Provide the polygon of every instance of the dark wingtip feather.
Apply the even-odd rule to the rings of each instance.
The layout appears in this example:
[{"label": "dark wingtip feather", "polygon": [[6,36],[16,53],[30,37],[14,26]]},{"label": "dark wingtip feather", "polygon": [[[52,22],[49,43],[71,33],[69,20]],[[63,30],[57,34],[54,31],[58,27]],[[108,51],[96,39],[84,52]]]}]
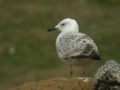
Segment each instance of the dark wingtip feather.
[{"label": "dark wingtip feather", "polygon": [[97,53],[94,51],[93,51],[90,56],[92,59],[97,60],[101,60],[101,56]]}]

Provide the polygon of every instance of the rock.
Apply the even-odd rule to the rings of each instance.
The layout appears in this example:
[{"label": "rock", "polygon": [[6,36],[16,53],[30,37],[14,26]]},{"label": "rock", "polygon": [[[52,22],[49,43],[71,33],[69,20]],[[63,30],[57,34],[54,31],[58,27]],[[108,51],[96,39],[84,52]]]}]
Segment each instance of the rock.
[{"label": "rock", "polygon": [[9,90],[93,90],[93,82],[92,78],[74,77],[57,77],[59,78],[45,79],[47,80],[36,81],[28,82],[18,86],[8,89]]},{"label": "rock", "polygon": [[115,61],[113,60],[109,60],[111,61],[107,61],[104,65],[99,68],[95,76],[94,81],[94,90],[120,90],[120,64],[119,64]]}]

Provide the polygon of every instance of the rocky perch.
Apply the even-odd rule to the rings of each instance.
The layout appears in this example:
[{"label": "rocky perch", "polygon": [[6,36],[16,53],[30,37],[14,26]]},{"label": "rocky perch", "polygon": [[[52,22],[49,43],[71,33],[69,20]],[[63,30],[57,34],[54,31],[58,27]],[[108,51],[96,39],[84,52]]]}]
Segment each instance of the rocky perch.
[{"label": "rocky perch", "polygon": [[[49,79],[37,81],[28,82],[21,85],[19,85],[9,89],[7,90],[120,90],[120,63],[119,65],[116,61],[112,60],[109,60],[111,61],[108,61],[102,66],[98,69],[97,73],[96,73],[94,78],[83,77],[60,77]],[[94,79],[94,82],[93,80]]]},{"label": "rocky perch", "polygon": [[109,60],[111,61],[107,61],[104,65],[99,68],[95,76],[94,81],[94,90],[120,90],[120,64],[119,64],[115,61],[113,60]]},{"label": "rocky perch", "polygon": [[60,78],[55,78],[51,79],[43,80],[36,82],[29,82],[19,86],[9,89],[10,90],[93,90],[93,85],[92,81],[93,82],[91,78],[84,77],[86,78],[78,77],[68,77],[70,78],[66,77],[58,77]]}]

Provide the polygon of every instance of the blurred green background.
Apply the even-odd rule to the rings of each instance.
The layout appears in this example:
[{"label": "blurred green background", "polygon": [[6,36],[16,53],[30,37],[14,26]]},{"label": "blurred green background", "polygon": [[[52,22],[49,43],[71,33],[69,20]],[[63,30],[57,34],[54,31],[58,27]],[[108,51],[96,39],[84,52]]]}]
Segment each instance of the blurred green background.
[{"label": "blurred green background", "polygon": [[[58,23],[61,20],[65,18],[69,17],[73,18],[77,20],[80,26],[80,31],[87,34],[93,38],[99,48],[101,54],[103,58],[103,60],[90,66],[93,69],[89,72],[93,73],[95,72],[94,68],[98,68],[101,65],[107,60],[112,59],[114,59],[120,62],[120,54],[119,56],[120,50],[120,0],[0,0],[0,90],[4,90],[10,87],[18,85],[28,81],[45,79],[46,78],[50,78],[59,76],[63,76],[69,74],[69,68],[66,67],[60,60],[57,55],[55,45],[55,41],[57,36],[59,32],[55,32],[49,33],[47,31],[48,28],[52,27]],[[67,70],[64,69],[67,68]]]}]

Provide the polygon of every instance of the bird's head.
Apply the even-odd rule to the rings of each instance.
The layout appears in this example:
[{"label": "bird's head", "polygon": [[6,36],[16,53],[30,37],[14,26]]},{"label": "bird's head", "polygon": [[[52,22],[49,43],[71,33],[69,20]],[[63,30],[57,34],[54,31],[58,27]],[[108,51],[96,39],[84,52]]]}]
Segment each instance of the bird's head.
[{"label": "bird's head", "polygon": [[76,21],[76,20],[69,18],[65,18],[67,19],[64,19],[57,24],[54,28],[50,29],[47,30],[49,31],[58,30],[62,32],[73,31],[78,32],[79,31],[78,27],[79,29],[78,24]]}]

